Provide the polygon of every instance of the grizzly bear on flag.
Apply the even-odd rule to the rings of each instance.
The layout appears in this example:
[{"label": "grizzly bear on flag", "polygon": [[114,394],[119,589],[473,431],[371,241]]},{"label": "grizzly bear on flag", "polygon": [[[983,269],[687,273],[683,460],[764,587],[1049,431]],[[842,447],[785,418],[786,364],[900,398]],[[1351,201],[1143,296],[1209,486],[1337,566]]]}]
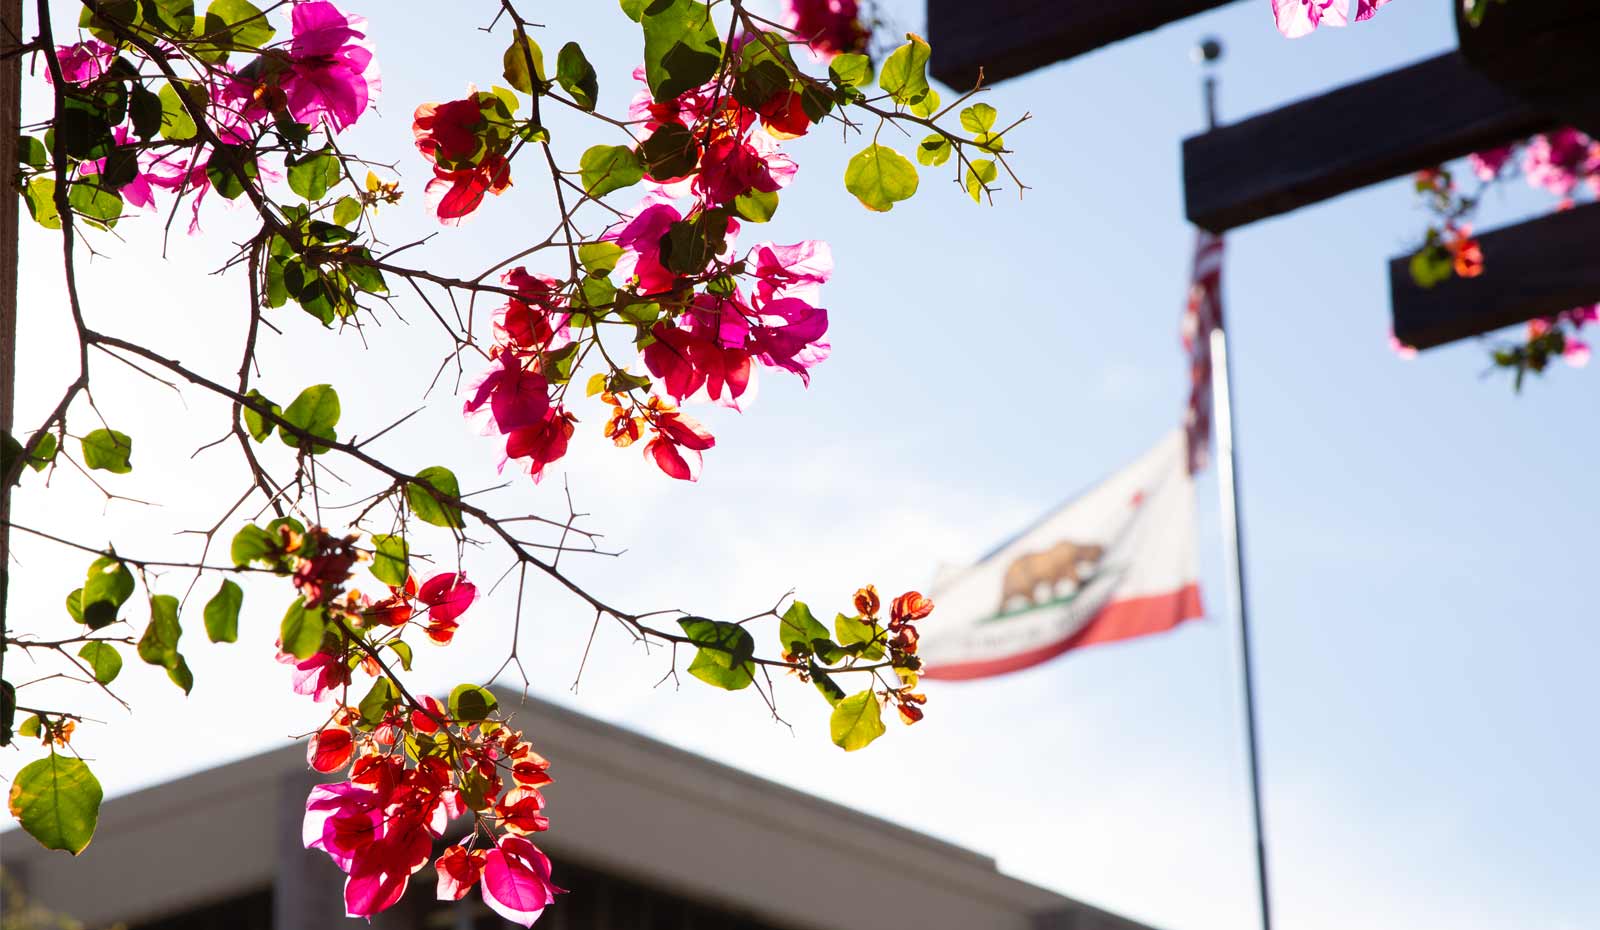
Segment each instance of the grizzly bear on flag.
[{"label": "grizzly bear on flag", "polygon": [[1048,599],[1053,599],[1061,581],[1070,581],[1075,588],[1094,572],[1104,555],[1104,547],[1098,544],[1084,544],[1063,540],[1044,550],[1021,554],[1009,565],[1005,573],[998,611],[1003,613],[1014,597],[1022,596],[1030,608],[1038,603],[1036,595],[1040,585],[1047,585],[1049,590]]}]

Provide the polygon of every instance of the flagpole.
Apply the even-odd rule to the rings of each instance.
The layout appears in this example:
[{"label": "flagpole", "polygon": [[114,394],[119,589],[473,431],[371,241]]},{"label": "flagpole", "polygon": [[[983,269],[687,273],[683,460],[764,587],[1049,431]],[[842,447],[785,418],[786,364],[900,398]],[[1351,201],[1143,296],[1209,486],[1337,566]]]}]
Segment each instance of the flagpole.
[{"label": "flagpole", "polygon": [[[1242,521],[1239,506],[1240,483],[1234,432],[1231,367],[1224,328],[1220,323],[1209,335],[1212,364],[1212,381],[1223,530],[1234,584],[1233,604],[1237,613],[1254,835],[1261,930],[1272,930],[1268,869],[1265,849],[1260,771]],[[1215,38],[1206,38],[1195,51],[1205,67],[1203,86],[1208,131],[1216,128],[1216,79],[1210,68],[1221,58],[1222,46]]]}]

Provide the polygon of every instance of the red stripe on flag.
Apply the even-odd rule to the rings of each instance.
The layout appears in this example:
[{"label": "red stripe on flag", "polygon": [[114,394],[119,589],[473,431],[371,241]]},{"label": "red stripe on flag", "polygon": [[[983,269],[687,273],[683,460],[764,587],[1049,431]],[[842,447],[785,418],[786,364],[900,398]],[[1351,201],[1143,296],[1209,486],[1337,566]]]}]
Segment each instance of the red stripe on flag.
[{"label": "red stripe on flag", "polygon": [[1168,593],[1111,601],[1083,627],[1065,639],[1020,653],[991,659],[955,663],[926,668],[920,673],[923,678],[945,680],[966,680],[994,676],[1021,670],[1044,662],[1077,648],[1169,631],[1182,622],[1203,617],[1198,584],[1193,582],[1178,590]]}]

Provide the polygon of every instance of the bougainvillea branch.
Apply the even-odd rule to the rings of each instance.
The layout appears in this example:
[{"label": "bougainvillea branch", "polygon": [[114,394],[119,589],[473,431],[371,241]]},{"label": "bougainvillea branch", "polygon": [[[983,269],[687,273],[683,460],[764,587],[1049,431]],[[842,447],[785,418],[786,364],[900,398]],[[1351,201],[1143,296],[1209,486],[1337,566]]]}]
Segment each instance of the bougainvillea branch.
[{"label": "bougainvillea branch", "polygon": [[[1471,155],[1465,160],[1475,187],[1464,193],[1455,173],[1444,165],[1418,173],[1414,186],[1431,218],[1422,243],[1409,262],[1412,279],[1421,287],[1431,287],[1452,277],[1476,278],[1493,259],[1472,234],[1471,219],[1488,189],[1520,174],[1531,187],[1555,197],[1554,210],[1571,209],[1581,197],[1600,198],[1600,143],[1570,127]],[[1528,373],[1542,374],[1557,357],[1573,368],[1585,366],[1591,351],[1581,333],[1588,324],[1600,321],[1600,305],[1583,306],[1529,321],[1520,340],[1495,342],[1490,351],[1494,367],[1512,372],[1514,389],[1520,390]],[[1408,355],[1406,346],[1395,343],[1397,350]]]},{"label": "bougainvillea branch", "polygon": [[[17,184],[33,221],[59,234],[77,367],[43,421],[23,439],[4,435],[4,486],[43,471],[46,489],[63,465],[109,502],[127,499],[119,478],[133,470],[134,442],[94,406],[95,363],[113,360],[165,389],[206,395],[229,411],[203,450],[236,448],[242,494],[222,500],[192,555],[128,554],[49,525],[15,529],[92,560],[58,618],[36,630],[0,629],[0,639],[45,671],[28,683],[0,664],[0,745],[35,737],[46,756],[24,765],[11,788],[10,810],[46,846],[79,853],[95,830],[101,787],[70,741],[83,713],[22,704],[17,692],[41,681],[71,679],[110,695],[129,653],[188,692],[195,682],[179,641],[198,614],[210,643],[234,643],[246,600],[238,572],[285,584],[276,660],[292,667],[291,690],[327,705],[308,737],[308,764],[344,779],[312,790],[303,839],[346,873],[346,912],[367,917],[395,903],[449,830],[461,837],[434,861],[440,899],[459,899],[478,887],[487,905],[509,920],[530,925],[561,890],[531,836],[550,827],[542,792],[552,767],[508,721],[484,684],[462,683],[441,700],[407,683],[417,639],[447,646],[463,623],[491,623],[461,562],[469,544],[500,554],[518,579],[507,657],[488,682],[515,665],[527,573],[542,574],[640,644],[664,646],[669,680],[684,657],[689,676],[723,690],[754,692],[777,717],[774,671],[812,685],[831,707],[831,739],[851,751],[878,738],[889,706],[908,724],[923,718],[916,625],[934,606],[915,591],[884,604],[870,584],[827,626],[787,594],[772,607],[730,622],[674,610],[627,610],[566,574],[562,555],[604,554],[565,493],[566,516],[497,510],[464,491],[449,467],[380,456],[374,441],[406,432],[417,409],[385,411],[363,436],[346,434],[337,387],[318,383],[280,396],[260,354],[293,304],[331,333],[360,333],[379,307],[415,298],[442,333],[435,384],[452,368],[465,420],[535,485],[581,440],[639,447],[650,470],[693,482],[718,441],[688,408],[706,402],[744,411],[762,368],[807,383],[832,350],[821,288],[833,274],[834,252],[821,240],[740,242],[750,228],[771,222],[799,165],[786,148],[826,122],[871,141],[850,159],[843,185],[869,211],[886,212],[918,191],[918,165],[880,139],[887,126],[918,135],[915,162],[948,170],[973,201],[992,200],[1003,175],[1021,193],[1004,139],[1029,117],[1002,123],[977,86],[945,107],[927,79],[928,43],[913,35],[874,64],[855,2],[788,3],[781,22],[761,18],[739,1],[621,0],[643,43],[637,90],[625,116],[599,112],[599,74],[572,40],[547,62],[538,28],[509,1],[484,4],[485,28],[508,42],[488,89],[415,107],[409,140],[429,168],[425,207],[448,232],[513,195],[514,178],[558,212],[554,225],[472,276],[429,265],[425,240],[387,249],[377,231],[378,212],[414,205],[384,161],[355,153],[339,136],[365,117],[381,87],[365,21],[324,0],[295,0],[258,8],[246,0],[215,0],[202,12],[185,0],[81,0],[77,41],[57,42],[49,0],[38,0],[39,38],[26,46],[43,64],[51,112],[25,128]],[[151,339],[89,326],[75,272],[79,245],[164,206],[169,227],[184,207],[194,234],[218,197],[241,205],[255,226],[223,269],[241,277],[242,342],[219,353],[226,375],[180,361]],[[571,153],[554,144],[540,114],[547,102],[591,116],[616,141]],[[190,603],[206,577],[218,585],[203,605]],[[180,598],[160,570],[189,576]],[[331,481],[356,493],[325,501]]]}]

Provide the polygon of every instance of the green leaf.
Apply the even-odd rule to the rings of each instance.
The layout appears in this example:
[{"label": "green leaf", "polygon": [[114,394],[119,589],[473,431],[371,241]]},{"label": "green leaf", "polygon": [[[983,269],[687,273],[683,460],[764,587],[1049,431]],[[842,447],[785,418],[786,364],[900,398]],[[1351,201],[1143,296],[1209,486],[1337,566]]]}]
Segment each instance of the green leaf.
[{"label": "green leaf", "polygon": [[777,192],[764,192],[752,189],[734,198],[734,209],[741,218],[756,223],[764,223],[770,221],[775,214],[780,199]]},{"label": "green leaf", "polygon": [[24,737],[41,738],[43,730],[42,720],[38,715],[30,715],[17,730],[17,734]]},{"label": "green leaf", "polygon": [[124,474],[132,471],[130,459],[132,448],[131,438],[120,431],[103,428],[94,431],[82,438],[81,445],[85,464],[92,469],[106,470],[116,474]]},{"label": "green leaf", "polygon": [[402,640],[394,639],[385,644],[393,651],[400,660],[403,670],[410,671],[413,659],[413,652],[410,645]]},{"label": "green leaf", "polygon": [[111,683],[118,675],[122,667],[122,658],[116,649],[109,643],[98,641],[87,642],[77,653],[88,664],[96,681],[103,685]]},{"label": "green leaf", "polygon": [[[460,511],[457,506],[449,501],[460,497],[460,489],[457,479],[449,469],[442,466],[431,466],[417,473],[415,482],[407,484],[405,492],[407,502],[414,514],[420,519],[432,525],[450,528],[461,528],[463,524]],[[428,491],[430,487],[448,500],[441,500]]]},{"label": "green leaf", "polygon": [[928,44],[918,35],[907,33],[908,42],[896,50],[885,60],[878,78],[878,86],[899,103],[908,106],[922,99],[930,90],[926,72],[931,50]]},{"label": "green leaf", "polygon": [[303,598],[296,598],[281,621],[280,638],[283,650],[300,659],[307,659],[316,654],[320,648],[323,640],[326,626],[322,607],[306,609]]},{"label": "green leaf", "polygon": [[559,50],[557,66],[557,80],[581,108],[591,112],[595,109],[598,92],[597,74],[576,42],[568,42]]},{"label": "green leaf", "polygon": [[1447,248],[1431,241],[1411,257],[1409,264],[1409,271],[1415,283],[1422,288],[1430,288],[1452,277],[1454,273],[1453,258]]},{"label": "green leaf", "polygon": [[403,536],[376,534],[371,537],[375,551],[371,572],[379,580],[393,587],[399,587],[404,585],[408,576],[408,545]]},{"label": "green leaf", "polygon": [[228,200],[236,199],[246,191],[246,183],[257,179],[259,170],[256,160],[248,155],[244,146],[222,146],[214,149],[206,168],[207,178],[219,195]]},{"label": "green leaf", "polygon": [[[336,438],[335,428],[341,415],[340,401],[336,392],[328,383],[309,387],[300,393],[290,405],[284,409],[282,416],[288,423],[316,437],[331,440]],[[300,437],[280,429],[280,437],[286,445],[302,449],[302,441]],[[307,441],[312,455],[327,451],[327,446]]]},{"label": "green leaf", "polygon": [[163,123],[163,108],[161,99],[153,92],[141,85],[135,84],[130,88],[129,105],[129,113],[135,135],[142,141],[150,141],[161,131]]},{"label": "green leaf", "polygon": [[829,66],[829,73],[835,84],[842,87],[857,87],[865,85],[872,80],[873,72],[872,60],[867,55],[854,53],[844,53],[836,56]]},{"label": "green leaf", "polygon": [[706,4],[695,0],[652,0],[644,9],[640,18],[645,40],[644,58],[647,83],[656,101],[667,101],[706,83],[715,75],[721,60],[722,49],[717,26]]},{"label": "green leaf", "polygon": [[938,166],[944,164],[949,158],[952,152],[952,147],[949,141],[941,134],[936,133],[926,136],[918,146],[916,153],[917,161],[926,166]]},{"label": "green leaf", "polygon": [[874,692],[869,689],[841,699],[835,706],[830,718],[830,732],[833,743],[848,751],[855,751],[865,747],[886,731],[881,719],[881,710]]},{"label": "green leaf", "polygon": [[358,708],[363,722],[375,726],[381,722],[388,711],[399,704],[399,693],[388,677],[379,677],[360,702]]},{"label": "green leaf", "polygon": [[781,617],[778,631],[781,651],[794,655],[803,655],[812,652],[812,640],[828,638],[828,630],[814,616],[805,602],[795,600]]},{"label": "green leaf", "polygon": [[28,461],[27,465],[35,471],[42,471],[53,462],[57,449],[57,440],[55,434],[46,432],[40,439]]},{"label": "green leaf", "polygon": [[596,145],[586,150],[580,159],[580,172],[584,189],[591,197],[599,198],[610,192],[628,187],[639,182],[644,177],[644,165],[638,153],[625,146]]},{"label": "green leaf", "polygon": [[99,629],[115,621],[118,610],[132,595],[135,585],[133,576],[120,560],[108,555],[96,559],[89,568],[80,598],[81,610],[84,622],[92,629]]},{"label": "green leaf", "polygon": [[166,666],[166,671],[170,680],[179,687],[187,695],[192,692],[194,681],[193,675],[183,656],[177,655],[172,663]]},{"label": "green leaf", "polygon": [[362,212],[361,202],[352,196],[343,196],[336,202],[333,212],[333,221],[340,226],[347,226],[358,218]]},{"label": "green leaf", "polygon": [[884,655],[884,645],[886,637],[881,627],[874,621],[865,621],[861,618],[848,616],[840,613],[835,618],[835,631],[841,646],[865,659],[874,660],[881,659]]},{"label": "green leaf", "polygon": [[995,181],[998,175],[998,171],[994,162],[988,159],[979,159],[971,162],[966,172],[965,183],[969,194],[975,202],[981,202],[981,198],[987,189],[987,186]]},{"label": "green leaf", "polygon": [[485,719],[498,708],[498,702],[494,695],[484,688],[470,684],[460,684],[453,689],[448,700],[448,708],[452,719],[464,721],[480,721]]},{"label": "green leaf", "polygon": [[[502,57],[504,77],[512,87],[525,94],[534,95],[541,91],[546,81],[543,62],[542,51],[536,41],[518,28]],[[528,63],[531,57],[534,73],[530,78]]]},{"label": "green leaf", "polygon": [[147,24],[157,26],[173,37],[187,38],[193,34],[196,18],[193,0],[142,0],[141,9]]},{"label": "green leaf", "polygon": [[[258,443],[264,442],[272,433],[275,424],[250,404],[242,404],[241,409],[243,423],[252,439]],[[246,395],[247,398],[270,410],[273,415],[282,416],[283,410],[253,387]]]},{"label": "green leaf", "polygon": [[178,617],[179,600],[170,595],[156,595],[150,598],[151,619],[137,645],[137,653],[142,660],[149,664],[167,666],[177,662],[177,644],[182,632]]},{"label": "green leaf", "polygon": [[679,624],[694,645],[698,647],[694,658],[687,669],[690,674],[711,685],[727,690],[741,690],[753,683],[754,669],[753,655],[755,646],[753,638],[747,630],[736,624],[691,617],[679,620]]},{"label": "green leaf", "polygon": [[249,524],[239,530],[231,542],[230,549],[230,556],[236,567],[243,567],[257,560],[276,564],[281,542],[278,537],[253,524]]},{"label": "green leaf", "polygon": [[609,274],[615,267],[623,252],[622,248],[613,242],[602,241],[582,244],[578,248],[578,258],[583,267],[592,274],[604,276]]},{"label": "green leaf", "polygon": [[274,30],[261,10],[245,0],[214,0],[207,9],[204,20],[205,36],[225,59],[228,50],[234,49],[252,51],[262,48],[273,38]]},{"label": "green leaf", "polygon": [[963,128],[975,135],[980,134],[987,134],[995,124],[997,116],[995,108],[985,103],[977,103],[964,108],[960,114],[960,122]]},{"label": "green leaf", "polygon": [[318,151],[308,153],[298,158],[291,156],[285,159],[289,186],[292,191],[308,201],[321,200],[340,179],[341,167],[338,159],[328,147]]},{"label": "green leaf", "polygon": [[931,88],[928,91],[911,103],[908,107],[909,112],[916,116],[924,118],[932,117],[939,109],[940,97],[937,91]]},{"label": "green leaf", "polygon": [[70,618],[75,622],[82,624],[87,623],[83,613],[82,598],[84,588],[80,587],[70,592],[66,599],[65,605]]},{"label": "green leaf", "polygon": [[168,673],[169,678],[187,694],[193,689],[193,677],[184,660],[177,650],[177,645],[182,633],[178,615],[179,605],[177,598],[169,595],[157,595],[150,598],[151,619],[137,645],[136,650],[140,658],[147,663],[164,667]]},{"label": "green leaf", "polygon": [[24,195],[31,217],[41,226],[48,229],[61,229],[60,218],[55,198],[55,182],[53,178],[39,176],[32,179],[24,191]]},{"label": "green leaf", "polygon": [[[176,86],[170,83],[161,85],[158,95],[162,108],[162,137],[170,141],[186,141],[194,138],[197,134],[197,128],[188,110],[183,104]],[[204,90],[186,86],[185,93],[193,94],[198,91],[198,101],[204,104]]]},{"label": "green leaf", "polygon": [[9,809],[25,830],[46,848],[66,851],[76,856],[89,845],[96,829],[103,792],[99,783],[83,760],[52,753],[49,757],[37,760],[23,767],[14,779],[9,797]]},{"label": "green leaf", "polygon": [[653,180],[662,182],[687,176],[696,170],[701,156],[700,143],[691,130],[676,124],[668,124],[660,127],[640,146],[637,156],[643,160],[644,173]]},{"label": "green leaf", "polygon": [[636,22],[640,22],[647,0],[619,0],[622,11],[631,19]]},{"label": "green leaf", "polygon": [[915,168],[911,162],[892,149],[874,143],[850,159],[845,174],[845,188],[857,197],[868,209],[881,212],[890,210],[895,203],[908,199],[916,193],[919,179]]},{"label": "green leaf", "polygon": [[808,672],[816,689],[821,693],[831,706],[836,706],[845,696],[845,692],[834,680],[828,671],[814,662],[809,662],[808,667]]},{"label": "green leaf", "polygon": [[242,604],[243,592],[238,584],[225,578],[216,594],[208,601],[204,608],[204,622],[209,640],[214,643],[224,642],[231,643],[237,640],[238,621]]},{"label": "green leaf", "polygon": [[49,152],[41,139],[31,136],[23,135],[20,140],[19,147],[19,162],[37,169],[43,169],[49,162]]}]

